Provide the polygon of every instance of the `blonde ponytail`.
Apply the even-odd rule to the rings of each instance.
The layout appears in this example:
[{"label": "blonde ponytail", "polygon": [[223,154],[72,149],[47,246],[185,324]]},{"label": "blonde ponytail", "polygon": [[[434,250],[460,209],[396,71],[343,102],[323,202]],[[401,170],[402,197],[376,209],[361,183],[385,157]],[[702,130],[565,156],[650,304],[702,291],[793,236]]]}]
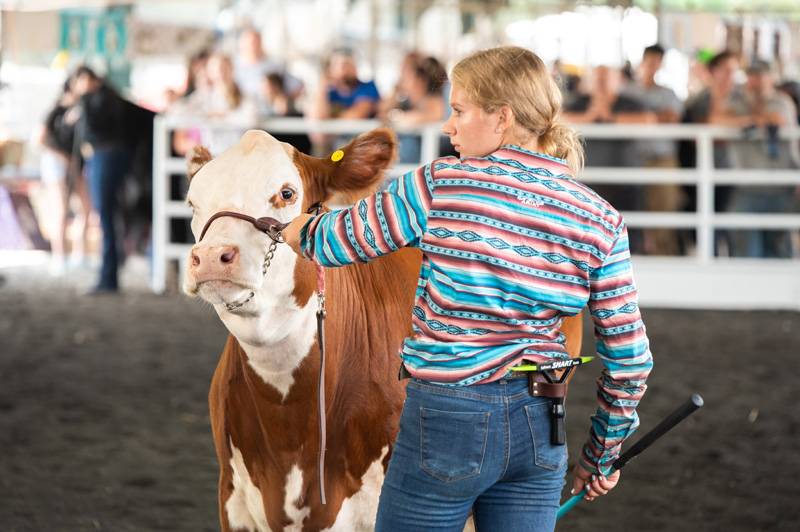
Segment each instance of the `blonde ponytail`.
[{"label": "blonde ponytail", "polygon": [[583,144],[579,136],[575,130],[559,121],[557,121],[543,132],[538,138],[538,148],[541,153],[566,160],[569,167],[574,174],[578,173],[583,169],[584,161],[584,153]]},{"label": "blonde ponytail", "polygon": [[574,130],[559,121],[562,103],[561,92],[544,63],[537,55],[527,49],[511,46],[503,46],[477,52],[463,59],[452,69],[452,81],[467,93],[470,98],[487,112],[491,112],[504,105],[510,106],[516,122],[528,134],[538,138],[538,151],[550,156],[565,159],[574,175],[582,169],[584,156],[582,144]]}]

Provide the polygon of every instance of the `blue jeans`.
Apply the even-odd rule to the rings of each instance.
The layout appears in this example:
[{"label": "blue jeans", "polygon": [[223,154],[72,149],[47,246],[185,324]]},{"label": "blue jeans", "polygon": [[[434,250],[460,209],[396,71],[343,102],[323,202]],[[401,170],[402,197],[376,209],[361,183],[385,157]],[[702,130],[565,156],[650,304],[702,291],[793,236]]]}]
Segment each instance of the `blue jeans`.
[{"label": "blue jeans", "polygon": [[102,264],[97,287],[103,289],[114,290],[118,289],[118,251],[115,224],[115,218],[118,204],[117,195],[126,173],[130,170],[131,155],[128,149],[117,147],[97,149],[87,164],[87,179],[92,202],[99,215],[102,232]]},{"label": "blue jeans", "polygon": [[550,400],[529,396],[526,378],[517,378],[480,385],[457,387],[441,386],[414,379],[409,382],[398,435],[381,493],[376,526],[376,532],[461,531],[471,510],[478,531],[553,531],[567,466],[567,447],[550,444]]},{"label": "blue jeans", "polygon": [[[732,255],[738,257],[783,258],[790,258],[792,254],[791,236],[788,230],[739,230],[734,232]],[[793,190],[789,188],[777,187],[773,189],[749,189],[745,187],[735,190],[730,208],[731,212],[756,213],[791,213],[794,209],[794,199]]]}]

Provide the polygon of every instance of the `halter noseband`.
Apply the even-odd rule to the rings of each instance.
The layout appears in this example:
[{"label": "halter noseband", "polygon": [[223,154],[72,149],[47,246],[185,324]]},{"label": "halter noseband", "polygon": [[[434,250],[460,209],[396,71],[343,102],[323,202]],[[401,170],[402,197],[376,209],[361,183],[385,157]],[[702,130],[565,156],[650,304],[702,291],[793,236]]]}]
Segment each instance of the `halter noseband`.
[{"label": "halter noseband", "polygon": [[240,219],[251,223],[257,230],[266,234],[273,242],[280,243],[285,242],[280,232],[289,224],[280,222],[274,218],[268,217],[255,218],[246,214],[230,211],[219,211],[210,217],[202,229],[198,242],[202,241],[211,224],[217,219],[223,217],[231,217]]}]

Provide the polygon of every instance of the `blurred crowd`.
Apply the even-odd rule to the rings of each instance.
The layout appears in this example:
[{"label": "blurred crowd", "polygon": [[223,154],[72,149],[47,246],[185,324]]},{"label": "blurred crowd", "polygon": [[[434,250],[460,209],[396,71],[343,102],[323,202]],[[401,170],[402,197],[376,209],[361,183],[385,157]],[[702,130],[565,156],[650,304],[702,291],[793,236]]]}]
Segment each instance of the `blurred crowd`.
[{"label": "blurred crowd", "polygon": [[[126,253],[145,250],[149,236],[152,129],[152,114],[127,101],[91,69],[83,66],[70,76],[43,126],[41,176],[53,206],[46,221],[56,263],[62,263],[68,248],[80,253],[91,215],[98,219],[102,232],[102,268],[95,291],[117,290],[117,270]],[[416,52],[407,53],[399,66],[397,82],[389,94],[381,94],[375,82],[361,77],[353,49],[333,49],[325,60],[313,91],[263,48],[260,32],[250,28],[241,31],[234,56],[215,50],[202,50],[189,59],[185,86],[168,90],[166,113],[219,120],[249,128],[270,117],[308,117],[320,119],[380,119],[400,130],[400,163],[420,163],[420,136],[402,132],[406,129],[447,119],[449,86],[445,67],[439,59]],[[673,91],[656,81],[666,51],[657,44],[646,48],[637,69],[600,66],[578,74],[555,62],[552,70],[563,91],[565,121],[575,123],[656,124],[683,123],[730,125],[743,131],[740,139],[714,141],[714,163],[717,168],[791,169],[800,167],[797,140],[783,140],[779,133],[799,124],[800,84],[794,81],[778,81],[770,64],[758,60],[744,66],[737,55],[723,50],[697,67],[694,73],[702,87],[682,102]],[[696,166],[694,142],[630,139],[615,140],[593,139],[586,142],[587,166],[674,168]],[[665,185],[600,185],[593,187],[622,211],[696,211],[696,191],[693,186]],[[795,231],[716,231],[715,254],[722,256],[783,257],[799,256],[800,242]],[[766,186],[717,187],[715,194],[716,212],[798,212],[798,193],[795,187]],[[696,241],[693,231],[666,229],[631,230],[631,247],[636,254],[691,255]],[[324,153],[344,140],[333,135],[275,135],[307,153]],[[171,140],[174,155],[182,156],[201,141],[210,142],[199,129],[174,130]],[[76,221],[84,229],[76,242],[67,242],[65,224]],[[454,154],[443,137],[440,154]],[[220,146],[236,141],[230,138],[217,139]],[[124,231],[115,226],[121,217],[126,222]]]}]

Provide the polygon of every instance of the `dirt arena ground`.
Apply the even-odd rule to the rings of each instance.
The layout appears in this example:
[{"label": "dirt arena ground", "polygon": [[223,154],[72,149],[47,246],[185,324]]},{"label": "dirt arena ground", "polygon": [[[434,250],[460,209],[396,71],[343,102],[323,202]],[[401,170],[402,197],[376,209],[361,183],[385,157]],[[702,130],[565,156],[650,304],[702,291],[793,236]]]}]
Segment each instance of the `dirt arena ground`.
[{"label": "dirt arena ground", "polygon": [[[217,531],[216,483],[217,469],[208,422],[206,393],[226,333],[211,308],[178,295],[154,296],[143,286],[131,286],[122,296],[91,298],[79,295],[70,283],[50,280],[39,268],[0,269],[5,278],[0,297],[0,531]],[[693,312],[647,309],[644,313],[656,362],[648,392],[641,406],[641,436],[693,392],[702,393],[707,406],[626,467],[619,488],[597,502],[581,504],[559,524],[558,530],[717,531],[800,530],[800,486],[793,476],[800,472],[800,410],[796,404],[800,380],[800,314],[787,312]],[[568,403],[569,448],[574,457],[584,438],[594,399],[593,381],[601,367],[595,362],[576,376]],[[584,352],[592,352],[592,341],[586,342]]]}]

